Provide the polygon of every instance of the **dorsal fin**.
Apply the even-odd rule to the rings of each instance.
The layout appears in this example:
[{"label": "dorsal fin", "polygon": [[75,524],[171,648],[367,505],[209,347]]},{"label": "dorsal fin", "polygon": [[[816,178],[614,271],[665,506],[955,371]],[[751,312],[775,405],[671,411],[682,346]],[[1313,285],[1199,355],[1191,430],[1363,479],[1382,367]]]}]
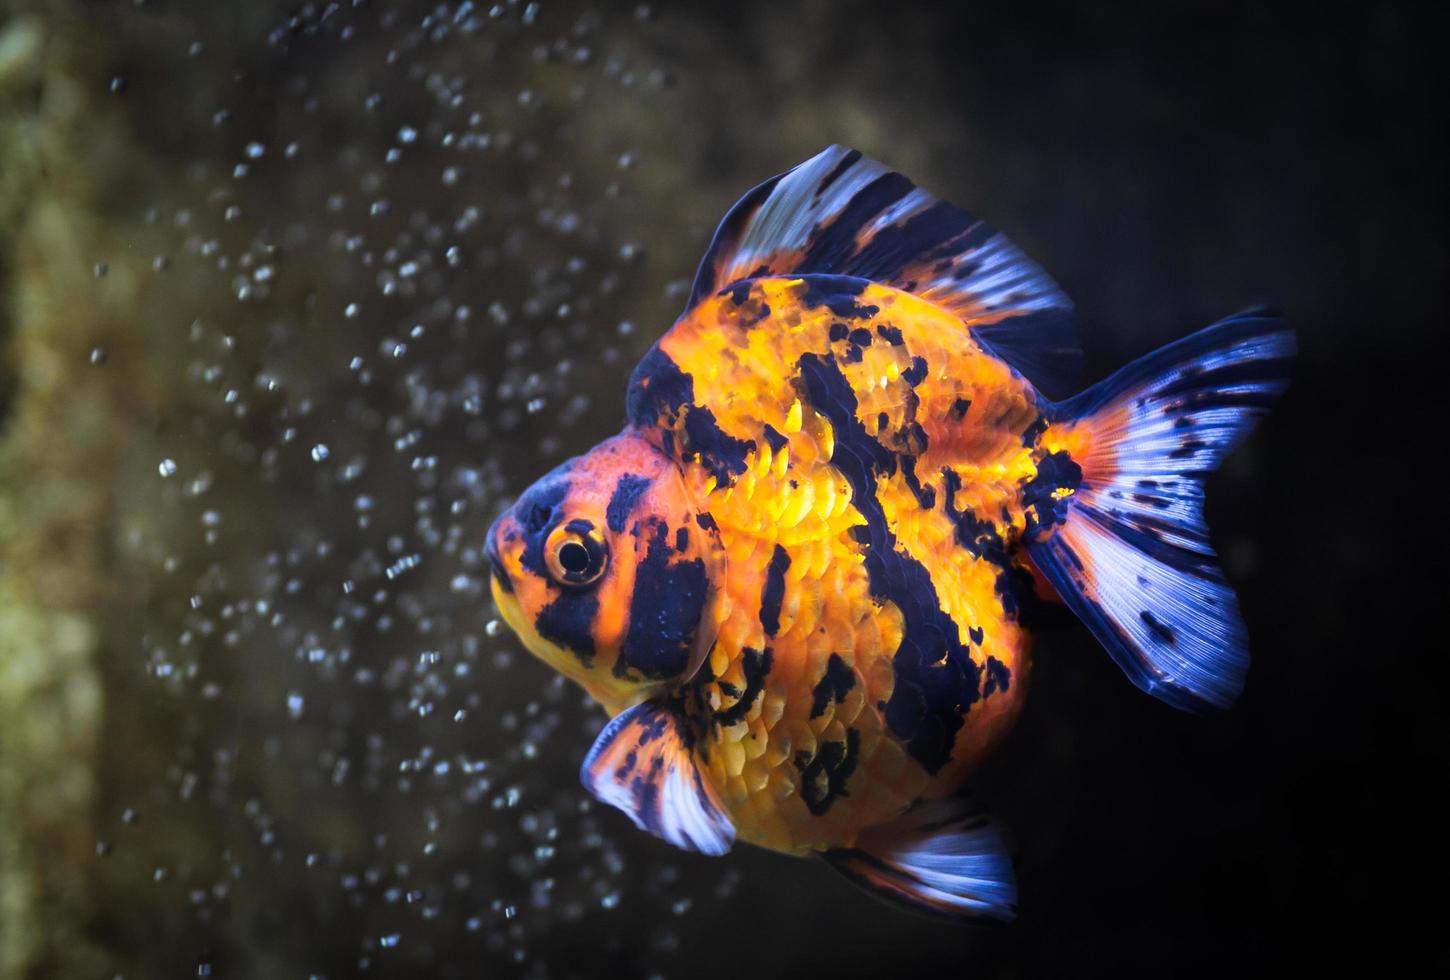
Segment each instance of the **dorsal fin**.
[{"label": "dorsal fin", "polygon": [[767,180],[746,194],[724,217],[697,272],[689,307],[740,280],[762,276],[816,273],[856,276],[909,291],[960,317],[980,340],[1050,396],[1063,394],[1075,384],[1081,358],[1077,322],[1070,301],[1044,271],[993,228],[972,215],[917,188],[909,179],[856,151],[833,145],[785,174]]},{"label": "dorsal fin", "polygon": [[639,827],[681,848],[714,856],[728,852],[735,838],[735,829],[693,756],[690,738],[677,711],[663,698],[642,702],[616,716],[599,735],[579,770],[583,785],[598,799],[621,810]]}]

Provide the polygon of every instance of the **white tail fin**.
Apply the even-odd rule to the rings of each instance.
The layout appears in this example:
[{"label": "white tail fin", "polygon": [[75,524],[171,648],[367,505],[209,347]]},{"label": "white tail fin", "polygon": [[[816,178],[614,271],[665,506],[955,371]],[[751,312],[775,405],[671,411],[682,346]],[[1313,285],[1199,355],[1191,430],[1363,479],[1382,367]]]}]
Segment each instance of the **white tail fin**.
[{"label": "white tail fin", "polygon": [[1138,687],[1179,708],[1228,707],[1241,692],[1249,661],[1245,631],[1233,591],[1217,565],[1202,514],[1203,480],[1285,388],[1294,346],[1293,335],[1274,314],[1257,310],[1226,319],[1137,361],[1085,393],[1057,406],[1058,417],[1086,431],[1087,452],[1074,460],[1082,469],[1082,484],[1068,502],[1065,520],[1028,545],[1032,560]]}]

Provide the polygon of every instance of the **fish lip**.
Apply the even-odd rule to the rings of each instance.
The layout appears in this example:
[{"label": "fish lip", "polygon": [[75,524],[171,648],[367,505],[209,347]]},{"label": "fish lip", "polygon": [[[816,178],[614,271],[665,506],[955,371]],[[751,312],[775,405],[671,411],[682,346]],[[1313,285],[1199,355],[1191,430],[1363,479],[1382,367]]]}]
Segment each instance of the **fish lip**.
[{"label": "fish lip", "polygon": [[508,593],[513,593],[513,586],[498,550],[498,537],[500,528],[506,516],[501,514],[491,525],[486,533],[484,551],[490,566],[491,574],[501,589]]}]

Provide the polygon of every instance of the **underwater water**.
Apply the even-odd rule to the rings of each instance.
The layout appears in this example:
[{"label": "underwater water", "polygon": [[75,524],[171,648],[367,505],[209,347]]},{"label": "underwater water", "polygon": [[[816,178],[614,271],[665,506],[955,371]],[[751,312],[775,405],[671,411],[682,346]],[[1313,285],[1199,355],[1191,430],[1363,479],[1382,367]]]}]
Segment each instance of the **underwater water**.
[{"label": "underwater water", "polygon": [[[1394,546],[1326,460],[1366,473],[1395,472],[1405,431],[1382,432],[1360,398],[1368,376],[1430,382],[1421,348],[1446,319],[1441,71],[1423,44],[1444,17],[1412,4],[1346,5],[1330,17],[1195,3],[1170,12],[1079,4],[1022,12],[981,5],[452,3],[9,2],[0,6],[0,920],[0,977],[656,976],[1187,973],[1366,953],[1404,920],[1367,901],[1394,853],[1366,863],[1355,830],[1396,811],[1382,746],[1443,746],[1443,724],[1426,688],[1392,692],[1365,679],[1408,670],[1410,651],[1358,649],[1365,622],[1395,618],[1406,598],[1384,590]],[[586,796],[575,773],[605,715],[526,653],[497,618],[488,596],[482,532],[534,477],[618,430],[629,369],[679,312],[714,224],[741,192],[834,142],[857,146],[991,220],[1044,265],[1081,306],[1092,378],[1224,314],[1265,301],[1284,308],[1299,329],[1303,363],[1288,398],[1209,485],[1209,515],[1229,576],[1240,588],[1257,659],[1242,702],[1222,718],[1182,716],[1132,690],[1085,631],[1067,622],[1043,632],[1026,715],[977,784],[1012,834],[1022,889],[1022,919],[1010,928],[957,928],[882,906],[820,865],[742,848],[719,860],[673,850]],[[1317,930],[1348,914],[1366,930],[1327,948]]]}]

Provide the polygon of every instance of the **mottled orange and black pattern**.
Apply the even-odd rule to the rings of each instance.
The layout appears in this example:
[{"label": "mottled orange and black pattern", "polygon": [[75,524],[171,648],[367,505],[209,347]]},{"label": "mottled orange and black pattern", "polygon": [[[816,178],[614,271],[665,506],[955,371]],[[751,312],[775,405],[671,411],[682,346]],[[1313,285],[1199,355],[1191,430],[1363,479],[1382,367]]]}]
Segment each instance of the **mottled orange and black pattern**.
[{"label": "mottled orange and black pattern", "polygon": [[1081,473],[1056,443],[1031,384],[975,342],[964,322],[908,292],[845,276],[768,277],[740,282],[700,302],[663,337],[634,373],[629,398],[629,422],[667,456],[681,461],[687,492],[713,525],[725,557],[715,642],[683,701],[697,734],[696,753],[743,840],[798,854],[852,843],[861,829],[889,821],[915,800],[951,793],[1008,730],[1021,706],[1029,668],[1029,640],[1016,615],[1026,574],[1012,556],[1018,539],[1055,520],[1058,502],[1073,492]]},{"label": "mottled orange and black pattern", "polygon": [[1022,707],[1031,665],[1023,605],[1039,594],[1063,600],[1138,687],[1179,708],[1227,707],[1241,690],[1249,659],[1233,589],[1216,566],[1202,514],[1202,480],[1282,390],[1295,344],[1277,317],[1260,310],[1228,318],[1136,362],[1068,400],[1053,402],[1038,391],[1071,385],[1080,354],[1071,302],[1043,271],[991,227],[856,151],[834,146],[750,191],[727,213],[702,261],[684,314],[638,364],[630,381],[625,431],[534,484],[488,533],[495,600],[530,650],[590,691],[613,716],[583,761],[584,787],[645,830],[684,849],[722,855],[739,839],[792,854],[816,854],[877,893],[942,915],[1011,918],[1015,895],[1011,864],[999,836],[960,792],[969,774],[1003,738]]}]

